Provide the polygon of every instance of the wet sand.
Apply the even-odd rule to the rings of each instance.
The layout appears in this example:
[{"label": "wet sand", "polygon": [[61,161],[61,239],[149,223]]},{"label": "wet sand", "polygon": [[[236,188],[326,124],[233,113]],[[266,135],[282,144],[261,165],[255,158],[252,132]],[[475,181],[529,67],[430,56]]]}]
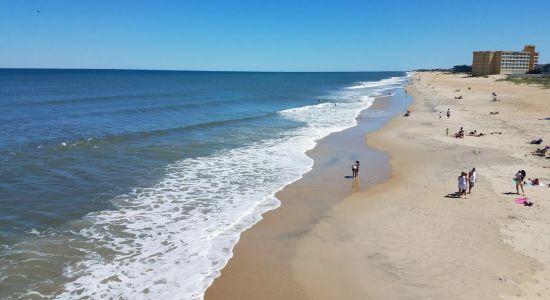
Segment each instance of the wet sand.
[{"label": "wet sand", "polygon": [[[327,211],[351,194],[363,191],[369,186],[383,181],[389,177],[388,157],[386,153],[367,147],[364,138],[365,133],[379,128],[390,119],[392,115],[403,111],[408,100],[402,92],[391,97],[379,97],[371,107],[360,114],[357,126],[331,135],[321,140],[315,148],[307,153],[314,161],[314,167],[304,177],[281,190],[276,196],[281,202],[281,207],[264,215],[264,219],[243,234],[234,251],[234,256],[222,271],[221,275],[207,291],[204,299],[298,299],[307,298],[307,292],[295,280],[291,263],[295,253],[297,242],[310,232],[313,227],[324,219]],[[358,159],[361,163],[359,179],[344,178],[351,175],[351,164]]]}]

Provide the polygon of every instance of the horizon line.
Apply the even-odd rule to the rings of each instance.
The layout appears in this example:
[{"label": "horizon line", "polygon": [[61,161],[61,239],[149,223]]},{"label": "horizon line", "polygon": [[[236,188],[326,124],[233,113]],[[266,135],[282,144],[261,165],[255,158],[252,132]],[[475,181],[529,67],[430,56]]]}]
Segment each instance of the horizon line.
[{"label": "horizon line", "polygon": [[270,71],[248,70],[204,70],[182,69],[149,69],[127,68],[69,68],[63,67],[61,68],[51,67],[0,67],[0,70],[84,70],[107,71],[147,71],[170,72],[237,72],[260,73],[350,73],[373,72],[407,72],[413,70],[383,70],[367,71],[363,70],[357,71],[300,71],[276,71],[268,70]]}]

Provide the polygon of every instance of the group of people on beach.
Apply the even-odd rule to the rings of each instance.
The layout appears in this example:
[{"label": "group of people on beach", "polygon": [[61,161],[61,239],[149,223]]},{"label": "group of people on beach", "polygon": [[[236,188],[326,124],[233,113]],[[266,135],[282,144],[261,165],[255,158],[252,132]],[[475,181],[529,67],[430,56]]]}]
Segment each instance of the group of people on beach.
[{"label": "group of people on beach", "polygon": [[[463,128],[464,127],[460,127],[459,131],[453,135],[453,137],[458,138],[464,138],[465,132]],[[485,136],[485,134],[477,131],[478,130],[472,130],[474,131],[470,131],[468,135],[471,136],[480,137]],[[446,130],[446,135],[448,135],[449,129],[448,127]]]},{"label": "group of people on beach", "polygon": [[[475,168],[473,168],[469,173],[463,172],[459,175],[458,180],[458,196],[460,197],[464,196],[465,200],[467,194],[471,194],[472,189],[475,185],[477,180],[477,173]],[[516,192],[519,196],[520,192],[518,191],[521,189],[522,196],[525,196],[524,187],[526,175],[526,170],[519,170],[515,175],[513,179],[515,183],[516,187]],[[540,183],[538,178],[533,179],[529,179],[529,183],[532,185],[539,185]]]},{"label": "group of people on beach", "polygon": [[474,187],[477,180],[477,175],[476,170],[477,169],[473,168],[472,169],[469,173],[467,173],[463,171],[458,178],[458,196],[460,197],[464,196],[465,200],[466,198],[466,194],[471,194],[471,191],[473,187]]},{"label": "group of people on beach", "polygon": [[[467,194],[471,194],[472,190],[476,183],[477,179],[477,173],[474,167],[469,173],[462,171],[458,177],[458,197],[462,197],[466,198]],[[516,193],[520,196],[520,189],[522,195],[525,196],[524,187],[525,184],[529,184],[533,186],[537,186],[542,185],[538,178],[532,179],[530,177],[526,183],[526,170],[519,170],[515,175],[513,179],[516,187]],[[464,128],[460,126],[460,130],[456,133],[452,137],[460,138],[464,138],[465,134]],[[486,134],[476,131],[478,130],[473,130],[467,135],[479,137],[483,136]],[[539,151],[544,155],[547,150],[550,150],[550,145],[543,149],[545,150],[537,149],[537,155]],[[493,102],[499,101],[496,92],[492,91]],[[542,139],[541,139],[531,141],[531,144],[542,144]],[[450,109],[447,109],[446,114],[448,120],[451,115]],[[439,111],[439,119],[442,119],[443,112]],[[500,113],[497,111],[495,112],[490,112],[490,115],[495,115]],[[446,128],[445,132],[448,137],[449,135],[449,128]],[[491,134],[503,134],[500,132],[491,132]],[[462,95],[454,98],[457,99],[462,99]],[[532,205],[532,202],[526,202],[526,205]],[[454,91],[460,93],[460,89]],[[469,91],[470,87],[468,87]]]}]

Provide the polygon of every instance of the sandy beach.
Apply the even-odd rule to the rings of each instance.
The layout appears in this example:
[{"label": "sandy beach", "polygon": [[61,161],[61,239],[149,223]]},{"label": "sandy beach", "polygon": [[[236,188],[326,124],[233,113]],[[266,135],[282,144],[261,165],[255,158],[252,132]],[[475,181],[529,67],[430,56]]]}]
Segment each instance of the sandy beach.
[{"label": "sandy beach", "polygon": [[[477,78],[430,72],[416,74],[407,89],[413,99],[410,118],[396,117],[381,129],[369,134],[358,142],[354,135],[342,135],[322,142],[310,155],[315,159],[315,167],[303,179],[287,187],[276,196],[283,202],[280,208],[265,215],[262,221],[243,234],[234,251],[234,256],[206,293],[206,299],[550,299],[550,222],[547,217],[550,210],[550,160],[530,153],[545,146],[550,140],[550,90],[534,86],[520,85],[496,80],[502,77]],[[360,187],[351,191],[348,183],[333,182],[331,175],[343,176],[352,157],[345,157],[345,163],[333,160],[339,146],[354,147],[353,156],[361,156]],[[538,178],[547,186],[525,186],[525,193],[532,206],[516,204],[515,184],[512,179],[517,171],[524,169],[528,178]],[[457,178],[462,171],[468,172],[473,166],[477,169],[478,181],[467,199],[456,198]],[[485,134],[479,137],[467,135],[462,139],[451,137],[461,126],[468,133],[474,130]],[[543,145],[530,145],[528,141],[543,138]],[[389,155],[391,170],[386,171],[385,155]],[[491,92],[496,92],[498,101],[492,101]],[[451,118],[444,116],[448,108],[451,112]],[[371,148],[360,147],[366,142]]]}]

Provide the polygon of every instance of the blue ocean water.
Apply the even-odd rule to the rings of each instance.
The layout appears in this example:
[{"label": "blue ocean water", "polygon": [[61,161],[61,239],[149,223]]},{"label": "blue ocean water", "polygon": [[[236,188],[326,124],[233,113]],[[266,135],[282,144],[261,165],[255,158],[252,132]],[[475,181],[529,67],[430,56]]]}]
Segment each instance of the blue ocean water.
[{"label": "blue ocean water", "polygon": [[261,213],[278,206],[274,193],[308,171],[312,163],[305,153],[322,137],[355,125],[355,116],[372,103],[374,96],[402,86],[407,79],[403,72],[297,73],[217,72],[94,70],[32,70],[2,69],[0,73],[0,256],[0,298],[36,297],[68,299],[77,297],[154,298],[177,294],[190,299],[198,299],[227,261],[240,233],[260,219]]}]

